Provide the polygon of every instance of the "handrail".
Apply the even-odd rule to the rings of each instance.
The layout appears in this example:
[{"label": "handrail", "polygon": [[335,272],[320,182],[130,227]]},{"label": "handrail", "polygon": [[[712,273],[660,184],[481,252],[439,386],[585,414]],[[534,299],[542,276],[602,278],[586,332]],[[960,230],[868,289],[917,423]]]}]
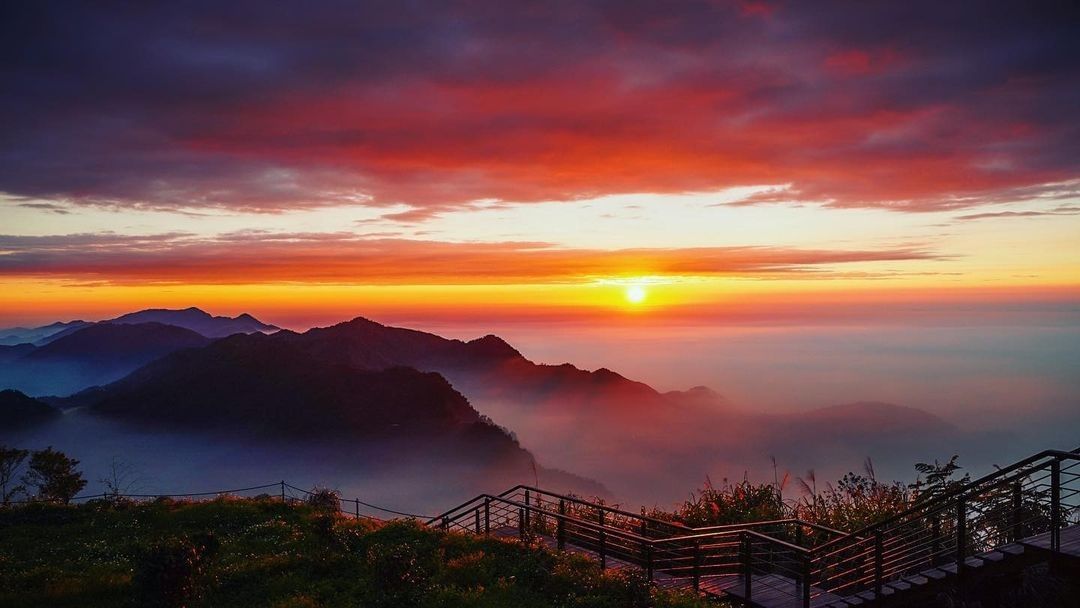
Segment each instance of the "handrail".
[{"label": "handrail", "polygon": [[[529,505],[498,495],[482,494],[465,504],[482,501],[486,499],[492,501],[542,513],[548,516],[573,522],[575,526],[588,528],[597,531],[602,531],[606,534],[612,534],[641,543],[650,543],[656,539],[647,538],[622,529],[605,526],[569,515],[538,508],[534,505]],[[432,523],[439,522],[443,520],[454,521],[469,515],[470,511],[465,511],[452,517],[440,516],[433,519]]]},{"label": "handrail", "polygon": [[[846,536],[850,533],[796,518],[787,518],[775,520],[758,521],[698,527],[690,526],[679,521],[667,520],[644,515],[605,505],[601,505],[581,498],[560,494],[532,486],[519,484],[497,495],[501,498],[520,490],[526,490],[551,497],[611,513],[617,514],[664,526],[701,533],[731,529],[741,529],[771,525],[794,524],[811,528],[837,536]],[[447,516],[475,502],[483,496],[477,496],[431,519],[430,523],[434,523]]]},{"label": "handrail", "polygon": [[[668,537],[660,539],[645,537],[623,529],[606,526],[566,514],[550,511],[507,498],[501,495],[482,494],[476,497],[472,502],[479,502],[488,500],[538,512],[560,519],[571,521],[577,526],[616,535],[629,540],[654,546],[677,542],[709,540],[746,534],[784,547],[802,553],[807,553],[811,550],[750,529],[738,529],[715,531],[679,536]],[[449,521],[455,521],[470,514],[469,510],[446,519]],[[438,521],[444,518],[440,517],[432,521]],[[773,523],[771,522],[755,522],[759,523]]]},{"label": "handrail", "polygon": [[698,532],[717,531],[728,529],[742,529],[754,527],[762,527],[768,525],[794,524],[811,528],[839,536],[849,536],[851,533],[839,530],[797,518],[787,518],[783,519],[747,522],[700,527],[691,527],[687,526],[687,528]]},{"label": "handrail", "polygon": [[815,547],[815,550],[821,550],[839,543],[849,536],[864,537],[869,533],[897,522],[913,514],[927,510],[936,503],[945,503],[967,493],[972,489],[993,480],[1010,474],[1035,463],[1048,457],[1080,459],[1080,448],[1071,451],[1051,450],[1046,450],[970,482],[963,485],[922,504],[918,504],[885,519],[852,532],[843,537],[833,539]]},{"label": "handrail", "polygon": [[[994,522],[987,528],[969,528],[988,508],[984,502],[1001,500],[1001,489],[1013,485],[1008,537],[1019,539],[1026,523],[1019,514],[1025,501],[1049,501],[1051,540],[1051,551],[1060,546],[1060,526],[1080,507],[1063,503],[1080,494],[1080,490],[1069,489],[1063,494],[1062,476],[1077,464],[1062,465],[1063,460],[1080,461],[1080,448],[1070,451],[1046,450],[954,488],[885,519],[850,533],[796,518],[757,521],[695,528],[679,522],[664,520],[525,485],[516,486],[498,495],[481,494],[434,518],[428,523],[471,530],[467,517],[476,517],[475,531],[480,532],[480,502],[485,504],[485,530],[491,530],[487,512],[493,501],[504,527],[515,518],[523,539],[527,529],[547,533],[549,522],[556,522],[559,549],[567,542],[597,552],[602,566],[607,554],[646,570],[651,581],[656,571],[681,579],[698,591],[702,576],[721,574],[742,576],[745,586],[742,592],[748,600],[755,584],[771,585],[752,581],[754,572],[776,573],[791,579],[792,592],[774,587],[770,593],[783,592],[807,608],[815,592],[854,593],[866,590],[879,599],[887,581],[922,568],[954,562],[959,573],[970,556],[978,552],[978,531],[996,530]],[[775,535],[766,526],[797,526],[795,539],[800,538],[803,527],[837,537],[808,548]],[[530,527],[530,514],[552,518],[542,527]],[[563,501],[597,510],[596,518],[575,508],[568,511]],[[1073,484],[1080,476],[1069,472]],[[606,525],[604,514],[616,514],[610,519]]]},{"label": "handrail", "polygon": [[803,547],[794,544],[754,530],[745,528],[718,532],[713,532],[658,539],[647,539],[653,542],[653,545],[661,545],[667,543],[691,541],[697,541],[727,537],[747,535],[752,536],[803,554],[809,554],[810,548]]},{"label": "handrail", "polygon": [[614,507],[599,504],[580,498],[572,496],[559,494],[536,487],[524,485],[518,485],[498,495],[504,496],[518,490],[527,490],[538,493],[598,509],[603,510],[610,513],[614,513],[662,525],[686,529],[694,529],[681,522],[666,520],[628,511]]},{"label": "handrail", "polygon": [[426,523],[429,525],[440,521],[448,517],[455,512],[481,500],[491,495],[485,494],[481,494],[470,499],[452,508],[429,519]]},{"label": "handrail", "polygon": [[[830,533],[839,536],[813,548],[816,552],[840,543],[850,537],[865,538],[869,532],[892,524],[913,514],[927,511],[936,503],[945,503],[977,487],[1026,467],[1048,457],[1080,459],[1080,447],[1071,451],[1045,450],[952,490],[925,503],[916,505],[890,517],[852,532],[846,532],[794,518],[766,521],[737,523],[697,528],[678,522],[651,517],[604,505],[600,505],[580,498],[556,493],[532,486],[519,484],[497,495],[484,494],[473,498],[430,519],[428,523],[433,524],[487,497],[503,499],[509,494],[519,490],[526,490],[597,509],[663,525],[703,534],[714,531],[738,530],[771,525],[794,523]],[[555,512],[544,509],[538,509],[549,514],[560,515]],[[609,530],[615,530],[620,528],[605,526]],[[531,509],[537,509],[535,505],[526,505]]]}]

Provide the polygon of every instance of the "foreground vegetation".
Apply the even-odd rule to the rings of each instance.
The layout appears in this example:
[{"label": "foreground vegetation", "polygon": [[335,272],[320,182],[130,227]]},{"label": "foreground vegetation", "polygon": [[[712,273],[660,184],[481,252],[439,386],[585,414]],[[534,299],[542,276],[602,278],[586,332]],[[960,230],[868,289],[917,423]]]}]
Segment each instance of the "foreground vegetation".
[{"label": "foreground vegetation", "polygon": [[320,606],[421,607],[491,607],[688,608],[706,605],[695,597],[656,591],[639,574],[602,571],[594,561],[512,541],[440,532],[406,521],[383,524],[346,519],[316,504],[287,505],[266,496],[261,499],[226,498],[198,503],[163,500],[138,504],[122,500],[96,501],[81,505],[38,503],[0,510],[0,606],[53,606],[182,606],[307,608]]},{"label": "foreground vegetation", "polygon": [[971,480],[968,474],[961,475],[956,455],[946,462],[919,463],[914,466],[919,475],[912,484],[877,480],[872,461],[866,460],[864,473],[849,473],[835,483],[825,483],[820,488],[812,470],[805,478],[795,478],[796,496],[791,498],[791,479],[787,474],[770,482],[754,483],[746,479],[736,482],[725,479],[718,485],[707,479],[703,487],[691,493],[690,498],[669,509],[658,507],[642,510],[643,515],[682,523],[694,527],[765,521],[794,518],[842,531],[852,532],[894,516],[926,501],[947,493]]}]

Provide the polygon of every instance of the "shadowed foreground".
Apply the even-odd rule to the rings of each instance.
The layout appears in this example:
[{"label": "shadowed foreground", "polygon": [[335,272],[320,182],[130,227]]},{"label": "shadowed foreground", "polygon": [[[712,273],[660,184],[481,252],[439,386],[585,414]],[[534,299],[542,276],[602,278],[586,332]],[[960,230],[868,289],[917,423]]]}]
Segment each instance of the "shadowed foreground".
[{"label": "shadowed foreground", "polygon": [[603,572],[591,559],[510,541],[434,531],[410,522],[378,523],[329,515],[315,506],[283,504],[275,499],[221,499],[197,504],[164,500],[146,504],[95,502],[76,506],[39,505],[0,510],[0,606],[264,606],[287,607],[342,606],[468,606],[668,608],[705,606],[692,596],[651,590],[645,578],[629,573]]}]

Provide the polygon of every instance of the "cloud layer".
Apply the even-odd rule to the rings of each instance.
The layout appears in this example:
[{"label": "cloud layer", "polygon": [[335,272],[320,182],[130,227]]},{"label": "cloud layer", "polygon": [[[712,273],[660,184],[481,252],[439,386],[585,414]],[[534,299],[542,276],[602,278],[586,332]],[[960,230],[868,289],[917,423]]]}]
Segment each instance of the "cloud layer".
[{"label": "cloud layer", "polygon": [[183,2],[140,6],[77,2],[21,3],[3,8],[0,62],[5,78],[0,159],[0,192],[16,196],[125,207],[176,208],[222,207],[261,212],[323,205],[407,203],[415,208],[410,220],[480,199],[523,201],[574,199],[612,193],[701,191],[740,185],[791,184],[780,196],[832,205],[919,211],[969,207],[1016,198],[1080,177],[1080,46],[1075,35],[1079,12],[1074,3],[968,3],[604,2],[550,3],[426,2],[370,3],[330,2]]},{"label": "cloud layer", "polygon": [[754,247],[663,248],[610,250],[557,248],[547,243],[527,242],[466,243],[359,237],[350,233],[274,233],[247,231],[202,238],[185,232],[135,236],[104,233],[31,237],[0,235],[0,277],[27,277],[98,281],[116,284],[143,283],[183,283],[228,284],[286,282],[382,284],[459,284],[556,283],[625,276],[671,275],[829,278],[838,265],[862,262],[885,262],[941,259],[932,252],[911,247],[868,251]]}]

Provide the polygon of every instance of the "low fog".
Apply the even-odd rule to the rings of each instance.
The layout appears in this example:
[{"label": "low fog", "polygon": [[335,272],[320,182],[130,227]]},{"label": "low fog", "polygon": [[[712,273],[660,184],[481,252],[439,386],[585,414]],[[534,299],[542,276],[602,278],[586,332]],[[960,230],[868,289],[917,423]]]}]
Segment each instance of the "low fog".
[{"label": "low fog", "polygon": [[[97,479],[108,476],[114,460],[135,471],[130,491],[145,493],[199,492],[270,483],[283,479],[302,488],[320,486],[400,511],[432,515],[482,492],[497,493],[519,482],[606,496],[629,508],[673,504],[706,480],[761,480],[813,474],[820,484],[863,469],[869,458],[880,480],[914,481],[914,463],[960,455],[960,464],[975,476],[1044,448],[1073,449],[1080,440],[1080,329],[1067,315],[1046,323],[999,322],[961,326],[820,326],[722,327],[674,326],[626,329],[619,326],[439,324],[397,319],[395,323],[464,339],[497,332],[532,361],[555,364],[567,361],[586,369],[605,367],[664,391],[704,385],[714,389],[695,408],[640,409],[628,402],[597,409],[560,407],[559,402],[530,407],[497,399],[464,382],[453,382],[478,411],[513,433],[536,458],[537,466],[498,467],[417,444],[371,445],[252,442],[219,435],[151,433],[96,418],[82,411],[68,411],[58,422],[19,434],[0,434],[0,442],[26,448],[56,447],[81,460],[91,492],[101,491]],[[569,487],[554,469],[560,469],[604,484]],[[785,489],[790,498],[798,497],[793,483]]]},{"label": "low fog", "polygon": [[[427,443],[391,443],[359,445],[340,442],[288,442],[243,440],[225,435],[153,432],[106,420],[85,412],[74,410],[66,412],[58,421],[19,433],[0,431],[0,443],[30,450],[52,446],[79,460],[84,476],[89,482],[83,494],[103,493],[105,487],[101,480],[113,478],[114,469],[122,472],[121,489],[130,494],[181,494],[223,490],[274,483],[283,480],[306,491],[315,487],[337,489],[346,500],[355,498],[382,507],[418,515],[436,515],[482,492],[500,492],[518,483],[535,483],[533,467],[498,465],[449,452]],[[590,486],[571,488],[561,476],[539,467],[535,475],[547,477],[564,491],[597,492]],[[386,519],[395,515],[361,506],[361,513]],[[272,488],[263,492],[277,495],[280,489]]]},{"label": "low fog", "polygon": [[[960,464],[975,476],[1046,448],[1074,449],[1080,441],[1080,323],[1073,312],[1035,318],[1019,315],[957,325],[926,317],[920,324],[784,325],[741,327],[686,325],[657,326],[508,324],[493,328],[532,361],[556,364],[568,361],[585,368],[607,367],[661,390],[682,390],[699,385],[709,386],[721,397],[710,415],[681,418],[675,415],[642,424],[632,415],[585,418],[564,411],[522,410],[511,403],[484,401],[465,391],[477,409],[515,431],[525,446],[544,462],[603,480],[615,494],[634,503],[663,503],[683,497],[706,478],[772,480],[775,473],[804,476],[812,469],[819,480],[835,480],[848,471],[862,472],[869,458],[879,479],[914,481],[914,463],[960,456]],[[449,337],[475,337],[481,328],[468,324],[420,324],[414,324]]]}]

